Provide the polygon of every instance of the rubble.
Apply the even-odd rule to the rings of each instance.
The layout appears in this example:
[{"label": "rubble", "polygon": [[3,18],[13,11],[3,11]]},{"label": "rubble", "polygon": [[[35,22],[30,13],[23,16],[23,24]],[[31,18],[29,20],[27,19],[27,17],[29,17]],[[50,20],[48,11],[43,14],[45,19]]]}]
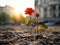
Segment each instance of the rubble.
[{"label": "rubble", "polygon": [[[13,30],[9,29],[7,29],[3,31],[1,29],[0,32],[0,45],[34,45],[35,42],[35,45],[60,45],[60,34],[58,33],[59,34],[54,34],[54,32],[53,31],[49,31],[47,30],[40,33],[36,33],[38,34],[35,33],[34,35],[30,33],[29,32],[25,33],[27,32],[22,33],[18,31],[16,33],[16,31],[12,29]],[[35,35],[35,39],[34,41],[34,36]]]}]

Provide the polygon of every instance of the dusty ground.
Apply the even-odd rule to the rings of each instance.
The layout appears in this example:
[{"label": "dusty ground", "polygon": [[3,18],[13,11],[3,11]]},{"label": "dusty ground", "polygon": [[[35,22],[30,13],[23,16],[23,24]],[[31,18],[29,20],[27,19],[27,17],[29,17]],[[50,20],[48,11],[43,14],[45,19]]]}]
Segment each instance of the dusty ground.
[{"label": "dusty ground", "polygon": [[[14,44],[14,45],[19,45],[21,43],[21,45],[23,45],[23,44],[25,45],[33,41],[31,41],[31,38],[26,38],[26,40],[23,41],[23,43],[21,43],[21,38],[20,38],[22,34],[20,34],[20,31],[26,31],[26,30],[30,30],[31,31],[28,26],[22,26],[22,25],[2,25],[2,26],[0,26],[0,31],[2,35],[4,33],[4,34],[7,34],[4,37],[3,36],[0,37],[1,40],[0,41],[2,40],[2,41],[5,41],[6,39],[9,39],[9,40],[7,40],[9,42],[9,44],[11,43],[11,45]],[[51,31],[57,31],[60,32],[60,26],[48,26],[48,30],[51,30],[49,32],[42,32],[40,36],[42,35],[42,38],[38,38],[36,41],[38,41],[37,45],[40,45],[41,43],[42,42],[43,45],[49,45],[51,42],[50,42],[50,39],[53,39],[58,36],[52,34]],[[55,40],[52,40],[52,44],[58,45],[57,44],[60,45],[60,43],[58,44],[58,40],[57,43],[55,44],[55,42],[54,42]],[[6,28],[11,28],[15,30],[10,30],[10,31],[6,30]],[[6,39],[3,40],[2,39],[5,37]],[[24,34],[27,35],[27,34],[23,33]],[[19,44],[16,44],[16,43],[19,43]],[[59,40],[60,38],[58,37]],[[52,38],[51,36],[53,36]],[[31,45],[33,45],[32,43]],[[28,43],[25,43],[28,42]],[[1,30],[1,29],[3,29]],[[12,35],[12,34],[14,34]],[[7,36],[9,36],[7,37]],[[60,40],[59,41],[60,42]],[[16,41],[14,42],[14,41]],[[48,41],[46,42],[46,41]],[[47,43],[48,42],[48,44]],[[6,45],[4,44],[4,45]],[[33,28],[34,29],[34,28]],[[4,29],[5,29],[5,30]],[[3,30],[4,30],[4,31]],[[7,33],[6,32],[7,32]],[[50,32],[50,33],[49,32]],[[50,35],[50,36],[49,36]],[[10,36],[10,37],[9,37]],[[9,37],[9,38],[8,37]],[[25,39],[25,38],[24,38]],[[34,38],[33,39],[34,39]],[[46,39],[45,38],[46,38]],[[11,40],[12,39],[12,40]],[[23,39],[22,39],[23,40]],[[48,40],[47,40],[48,39]],[[10,41],[9,40],[10,40]],[[25,42],[24,42],[25,41]],[[1,43],[1,42],[0,43]],[[3,43],[3,42],[2,42]],[[50,43],[49,43],[50,42]]]},{"label": "dusty ground", "polygon": [[50,26],[49,25],[48,30],[56,31],[60,31],[60,26]]}]

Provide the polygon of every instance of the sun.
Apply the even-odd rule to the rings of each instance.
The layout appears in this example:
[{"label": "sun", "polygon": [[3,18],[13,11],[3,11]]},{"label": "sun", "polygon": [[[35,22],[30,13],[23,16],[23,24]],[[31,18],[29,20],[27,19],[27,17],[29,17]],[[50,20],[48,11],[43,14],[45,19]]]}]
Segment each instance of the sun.
[{"label": "sun", "polygon": [[[26,17],[24,10],[25,9],[21,9],[17,7],[13,8],[15,9],[15,12],[18,17],[21,12],[23,16]],[[22,8],[23,8],[23,7],[22,6]]]},{"label": "sun", "polygon": [[16,13],[19,14],[21,12],[18,8],[14,8]]}]

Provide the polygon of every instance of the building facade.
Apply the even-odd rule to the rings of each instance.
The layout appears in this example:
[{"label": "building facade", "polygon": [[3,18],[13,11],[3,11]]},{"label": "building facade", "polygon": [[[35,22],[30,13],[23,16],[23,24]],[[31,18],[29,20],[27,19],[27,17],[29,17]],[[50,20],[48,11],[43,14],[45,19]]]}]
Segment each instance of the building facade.
[{"label": "building facade", "polygon": [[35,0],[35,10],[39,12],[40,14],[40,16],[41,20],[46,21],[60,21],[60,0]]},{"label": "building facade", "polygon": [[[15,14],[15,12],[14,8],[7,5],[3,7],[1,5],[0,8],[0,13],[4,13],[3,12],[7,14],[11,17]],[[13,22],[10,18],[8,21],[5,21],[9,23]]]},{"label": "building facade", "polygon": [[1,5],[0,8],[0,13],[4,12],[11,16],[15,14],[15,9],[14,8],[7,5],[3,7]]}]

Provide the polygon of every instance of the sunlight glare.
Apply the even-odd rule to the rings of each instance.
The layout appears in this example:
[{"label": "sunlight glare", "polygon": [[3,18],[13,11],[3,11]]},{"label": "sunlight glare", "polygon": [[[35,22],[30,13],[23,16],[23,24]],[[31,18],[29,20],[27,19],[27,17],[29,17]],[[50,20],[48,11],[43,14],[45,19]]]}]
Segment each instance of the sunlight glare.
[{"label": "sunlight glare", "polygon": [[12,6],[15,10],[18,15],[21,11],[24,15],[24,18],[25,16],[24,12],[26,8],[30,7],[34,8],[34,0],[29,0],[31,1],[27,0],[0,0],[0,5],[5,6],[3,5],[8,5]]}]

